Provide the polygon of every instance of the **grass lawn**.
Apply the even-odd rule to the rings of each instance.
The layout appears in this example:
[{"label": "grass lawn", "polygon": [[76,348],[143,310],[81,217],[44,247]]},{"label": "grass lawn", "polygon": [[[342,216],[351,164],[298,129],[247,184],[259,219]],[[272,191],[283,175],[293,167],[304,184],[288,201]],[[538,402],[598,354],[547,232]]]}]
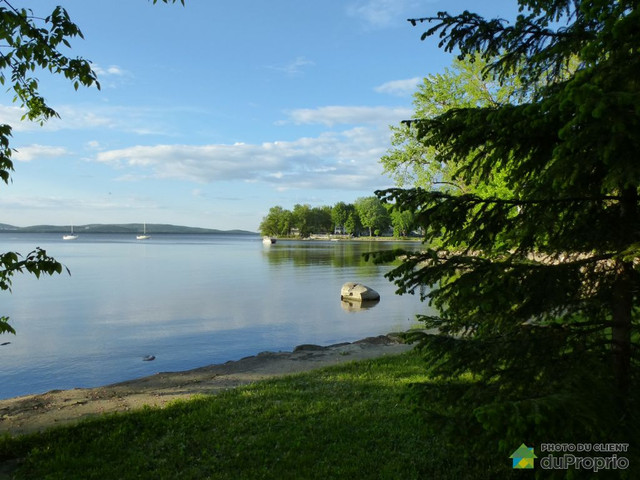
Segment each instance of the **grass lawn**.
[{"label": "grass lawn", "polygon": [[222,394],[178,403],[164,409],[146,409],[132,413],[112,415],[82,423],[77,426],[52,429],[44,433],[14,438],[0,437],[0,461],[20,459],[19,468],[12,473],[16,479],[119,479],[138,478],[161,479],[315,479],[432,479],[503,478],[510,476],[509,460],[496,453],[493,459],[479,459],[474,465],[464,464],[458,457],[454,443],[427,432],[423,418],[404,395],[410,383],[425,380],[421,358],[415,352],[402,355],[348,364],[263,382],[228,391]]}]

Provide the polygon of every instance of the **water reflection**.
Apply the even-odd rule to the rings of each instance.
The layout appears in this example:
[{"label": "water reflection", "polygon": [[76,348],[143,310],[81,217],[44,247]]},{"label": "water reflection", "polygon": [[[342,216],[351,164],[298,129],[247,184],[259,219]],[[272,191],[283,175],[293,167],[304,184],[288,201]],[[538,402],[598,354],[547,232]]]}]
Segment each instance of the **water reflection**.
[{"label": "water reflection", "polygon": [[364,254],[369,253],[391,250],[399,247],[411,249],[416,248],[417,244],[413,242],[396,242],[338,241],[312,241],[290,240],[280,240],[277,244],[264,247],[263,253],[270,264],[282,264],[289,263],[297,267],[326,265],[339,268],[350,267],[376,267],[372,259],[366,260]]},{"label": "water reflection", "polygon": [[368,310],[376,306],[381,300],[372,300],[359,302],[346,300],[341,300],[341,305],[342,309],[349,313],[353,313]]}]

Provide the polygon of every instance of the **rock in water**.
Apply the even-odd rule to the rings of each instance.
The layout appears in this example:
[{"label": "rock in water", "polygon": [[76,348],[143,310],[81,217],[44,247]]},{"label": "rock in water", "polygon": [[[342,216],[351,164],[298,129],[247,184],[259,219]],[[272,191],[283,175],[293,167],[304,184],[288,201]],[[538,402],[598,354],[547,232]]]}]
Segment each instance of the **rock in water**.
[{"label": "rock in water", "polygon": [[361,302],[366,301],[375,301],[380,299],[380,294],[371,288],[361,284],[353,282],[348,282],[343,285],[341,289],[341,300],[349,300]]}]

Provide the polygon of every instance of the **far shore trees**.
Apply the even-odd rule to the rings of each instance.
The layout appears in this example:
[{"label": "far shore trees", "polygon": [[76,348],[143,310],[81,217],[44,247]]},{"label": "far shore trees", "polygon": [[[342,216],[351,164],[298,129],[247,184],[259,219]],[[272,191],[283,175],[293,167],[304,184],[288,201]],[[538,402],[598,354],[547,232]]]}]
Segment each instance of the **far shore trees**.
[{"label": "far shore trees", "polygon": [[414,218],[411,212],[405,211],[397,212],[374,196],[358,198],[353,204],[338,202],[333,207],[327,206],[314,207],[298,204],[294,206],[293,211],[287,210],[280,206],[271,207],[269,211],[260,224],[259,229],[262,235],[273,236],[299,236],[304,238],[313,235],[340,234],[357,236],[362,235],[374,236],[389,235],[392,228],[394,237],[406,237],[412,233],[414,226]]},{"label": "far shore trees", "polygon": [[341,233],[346,233],[346,225],[349,217],[355,213],[355,209],[353,205],[348,205],[344,202],[337,202],[331,210],[331,219],[334,226],[334,230],[339,229]]},{"label": "far shore trees", "polygon": [[[34,75],[46,72],[67,78],[76,90],[81,86],[101,88],[88,60],[68,56],[65,51],[76,37],[83,38],[80,28],[72,22],[66,10],[57,5],[50,14],[37,14],[30,9],[14,6],[13,2],[0,0],[0,83],[14,93],[13,101],[19,105],[23,114],[22,119],[42,124],[60,115],[47,102],[40,92],[39,79]],[[23,256],[16,252],[0,253],[0,290],[11,290],[12,276],[18,273],[29,273],[38,277],[44,274],[60,274],[65,267],[39,248]],[[3,123],[0,127],[0,179],[7,184],[14,169],[10,144],[12,126]],[[0,333],[15,333],[6,316],[0,316]],[[161,0],[164,4],[180,1],[184,6],[184,0]],[[154,5],[159,1],[153,0]]]},{"label": "far shore trees", "polygon": [[274,236],[289,236],[293,227],[293,215],[291,211],[286,210],[280,206],[275,206],[270,208],[269,212],[263,219],[259,228],[263,235]]},{"label": "far shore trees", "polygon": [[428,333],[415,333],[431,374],[444,380],[440,385],[433,382],[416,389],[423,396],[421,405],[430,415],[429,426],[452,431],[459,449],[472,456],[489,445],[508,454],[524,441],[536,445],[551,439],[586,442],[632,442],[640,438],[638,406],[640,391],[640,87],[640,13],[637,1],[518,0],[522,13],[512,25],[466,12],[453,16],[445,12],[411,21],[412,25],[431,24],[422,38],[438,34],[442,47],[468,58],[480,55],[488,61],[483,74],[502,83],[516,77],[522,94],[518,102],[457,107],[411,123],[417,141],[432,152],[435,165],[442,165],[454,184],[490,183],[498,172],[507,187],[504,192],[427,188],[390,189],[379,193],[381,199],[413,212],[424,230],[426,245],[438,244],[421,252],[402,251],[403,263],[389,274],[403,293],[421,290],[440,314],[421,317]]},{"label": "far shore trees", "polygon": [[371,236],[374,231],[377,235],[389,228],[391,221],[388,211],[377,197],[371,196],[373,197],[365,197],[357,199],[354,204],[355,209],[360,219],[361,225],[369,229],[369,236]]}]

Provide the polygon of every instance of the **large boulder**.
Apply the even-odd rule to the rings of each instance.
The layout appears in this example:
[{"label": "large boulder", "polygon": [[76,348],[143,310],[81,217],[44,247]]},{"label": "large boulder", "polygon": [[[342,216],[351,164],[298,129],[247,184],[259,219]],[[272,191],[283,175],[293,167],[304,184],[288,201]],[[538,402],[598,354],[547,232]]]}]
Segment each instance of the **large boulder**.
[{"label": "large boulder", "polygon": [[361,284],[353,282],[348,282],[343,285],[341,289],[341,300],[347,300],[360,302],[375,301],[380,300],[380,294],[371,288]]}]

